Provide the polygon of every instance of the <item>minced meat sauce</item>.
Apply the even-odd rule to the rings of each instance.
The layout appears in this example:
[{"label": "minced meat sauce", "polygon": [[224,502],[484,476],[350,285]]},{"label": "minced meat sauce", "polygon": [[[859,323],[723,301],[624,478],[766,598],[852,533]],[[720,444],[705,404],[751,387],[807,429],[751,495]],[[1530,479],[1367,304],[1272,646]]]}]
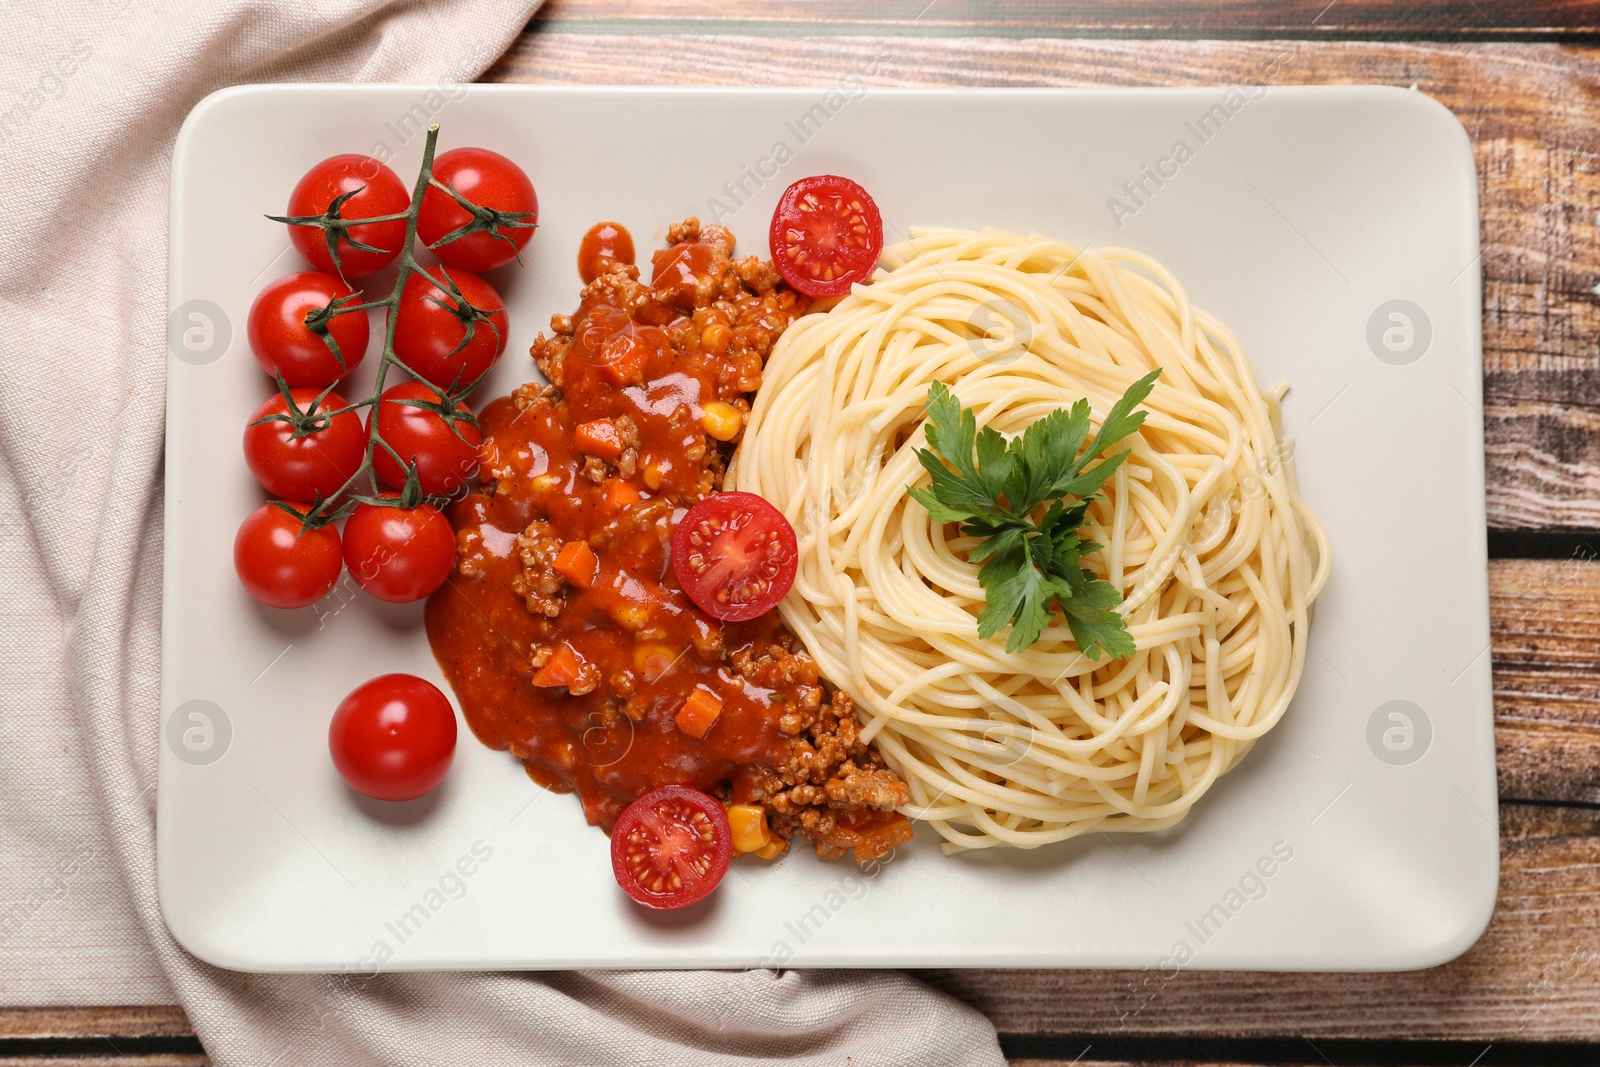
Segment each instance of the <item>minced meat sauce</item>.
[{"label": "minced meat sauce", "polygon": [[[911,836],[909,822],[892,810],[908,801],[906,786],[860,738],[851,699],[819,679],[815,665],[774,613],[747,623],[722,623],[701,612],[678,587],[670,559],[671,531],[690,505],[717,489],[774,342],[807,305],[757,256],[734,260],[731,233],[690,219],[669,229],[667,247],[653,254],[651,283],[641,282],[627,231],[611,223],[594,227],[581,252],[582,300],[574,315],[553,317],[551,335],[537,338],[531,354],[549,384],[529,383],[482,412],[481,489],[453,504],[449,513],[458,538],[457,571],[426,607],[429,640],[476,736],[488,746],[510,750],[539,784],[577,793],[589,821],[608,830],[630,801],[663,784],[684,784],[714,794],[726,803],[761,805],[775,841],[802,834],[824,858],[877,859]],[[681,731],[673,719],[697,686],[721,697],[721,713],[702,739]],[[575,583],[560,567],[563,550],[581,540],[594,555],[587,586]]]}]

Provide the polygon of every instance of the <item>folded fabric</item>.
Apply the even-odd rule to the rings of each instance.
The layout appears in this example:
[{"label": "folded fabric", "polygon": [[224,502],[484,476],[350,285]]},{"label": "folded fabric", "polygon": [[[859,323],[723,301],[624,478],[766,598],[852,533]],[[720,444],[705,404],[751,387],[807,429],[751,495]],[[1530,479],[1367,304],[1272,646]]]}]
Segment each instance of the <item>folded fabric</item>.
[{"label": "folded fabric", "polygon": [[742,1064],[775,1058],[802,1064],[1001,1064],[992,1026],[977,1012],[898,972],[740,972],[254,976],[202,965],[174,942],[159,913],[154,869],[168,186],[171,145],[184,116],[204,95],[230,84],[271,81],[469,82],[520,33],[538,2],[322,0],[317,5],[72,3],[10,6],[0,20],[0,67],[8,99],[0,104],[0,140],[8,159],[0,180],[0,296],[7,322],[0,342],[0,776],[0,1004],[182,1002],[216,1064]]}]

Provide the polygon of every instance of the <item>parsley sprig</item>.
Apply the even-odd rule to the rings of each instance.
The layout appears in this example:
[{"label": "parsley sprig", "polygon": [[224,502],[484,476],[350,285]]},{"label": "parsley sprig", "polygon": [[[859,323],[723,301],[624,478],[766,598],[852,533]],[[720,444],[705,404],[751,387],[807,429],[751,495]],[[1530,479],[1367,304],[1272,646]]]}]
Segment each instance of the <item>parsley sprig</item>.
[{"label": "parsley sprig", "polygon": [[1147,412],[1136,409],[1151,392],[1160,368],[1131,385],[1090,440],[1090,403],[1084,399],[1039,419],[1010,441],[992,427],[977,428],[975,414],[961,404],[943,383],[934,383],[929,392],[925,430],[928,447],[917,453],[932,482],[930,487],[908,489],[936,522],[960,522],[964,534],[982,539],[968,559],[981,565],[979,576],[988,604],[977,620],[979,637],[986,639],[1011,626],[1005,650],[1013,653],[1036,642],[1049,621],[1052,601],[1060,606],[1079,650],[1096,662],[1103,652],[1118,660],[1134,654],[1135,644],[1115,607],[1123,601],[1119,590],[1082,565],[1084,557],[1104,547],[1078,535],[1091,500],[1127,456],[1125,450],[1093,462],[1143,424]]}]

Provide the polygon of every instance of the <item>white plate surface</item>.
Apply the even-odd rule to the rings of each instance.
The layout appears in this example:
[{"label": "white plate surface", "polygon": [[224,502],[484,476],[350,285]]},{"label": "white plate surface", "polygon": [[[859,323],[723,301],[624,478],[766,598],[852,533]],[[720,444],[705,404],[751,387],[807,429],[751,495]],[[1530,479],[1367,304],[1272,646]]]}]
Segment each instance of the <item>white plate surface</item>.
[{"label": "white plate surface", "polygon": [[[1104,966],[1152,968],[1388,969],[1427,966],[1462,953],[1484,929],[1496,895],[1498,853],[1486,577],[1476,184],[1467,135],[1445,109],[1418,93],[1376,88],[1131,91],[684,90],[289,86],[230,89],[198,105],[180,135],[173,160],[161,752],[158,841],[160,899],[171,931],[197,956],[225,967],[258,971],[663,966]],[[806,173],[848,173],[875,193],[892,242],[914,224],[1037,230],[1089,246],[1131,245],[1167,262],[1201,305],[1236,327],[1264,383],[1293,382],[1285,408],[1304,491],[1334,544],[1334,576],[1315,610],[1306,678],[1287,716],[1178,828],[1155,835],[1093,836],[1036,851],[942,857],[930,831],[872,872],[817,861],[806,849],[776,865],[740,862],[708,904],[665,918],[632,906],[612,882],[606,836],[584,824],[576,799],[539,790],[513,759],[462,733],[455,768],[435,795],[403,806],[364,801],[342,786],[326,753],[327,718],[344,693],[376,673],[405,670],[443,682],[425,641],[420,606],[387,606],[345,591],[316,608],[284,613],[255,606],[232,575],[231,542],[240,519],[263,499],[241,461],[240,430],[269,387],[244,339],[246,310],[262,284],[300,267],[280,226],[266,221],[310,163],[343,150],[386,155],[408,185],[417,173],[425,119],[442,124],[442,147],[483,144],[522,162],[536,184],[543,214],[524,266],[493,274],[511,309],[510,351],[479,397],[499,396],[533,374],[525,350],[552,314],[576,306],[578,237],[602,218],[629,226],[645,259],[673,220],[716,212],[757,253],[781,188]]]}]

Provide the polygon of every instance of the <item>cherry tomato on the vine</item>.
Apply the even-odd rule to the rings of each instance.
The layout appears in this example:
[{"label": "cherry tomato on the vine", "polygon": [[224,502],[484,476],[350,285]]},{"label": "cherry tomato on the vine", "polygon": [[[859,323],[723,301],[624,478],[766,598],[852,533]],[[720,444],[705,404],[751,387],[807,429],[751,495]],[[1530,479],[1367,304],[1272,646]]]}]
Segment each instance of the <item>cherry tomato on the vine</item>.
[{"label": "cherry tomato on the vine", "polygon": [[[277,279],[261,291],[250,308],[247,326],[248,340],[254,356],[269,376],[280,373],[290,386],[324,387],[351,373],[362,361],[369,341],[369,323],[366,311],[327,314],[337,300],[353,306],[362,302],[359,294],[336,276],[318,271],[301,271]],[[308,321],[320,320],[339,351],[337,355],[325,336],[311,330]]]},{"label": "cherry tomato on the vine", "polygon": [[280,391],[267,399],[252,414],[244,432],[243,445],[247,464],[259,483],[270,495],[295,500],[312,500],[319,492],[325,500],[331,497],[361,468],[367,442],[360,417],[353,410],[330,415],[347,404],[337,393],[328,393],[311,411],[320,391],[313,388],[290,389],[295,407],[311,416],[303,436],[290,422],[279,419],[260,421],[271,416],[289,416],[289,409]]},{"label": "cherry tomato on the vine", "polygon": [[347,785],[363,795],[386,801],[406,801],[425,795],[441,782],[451,766],[457,735],[456,717],[447,698],[435,685],[415,676],[397,673],[378,676],[356,688],[339,704],[329,725],[329,746],[334,765]]},{"label": "cherry tomato on the vine", "polygon": [[627,807],[618,818],[611,834],[611,851],[614,874],[621,888],[634,900],[653,909],[677,909],[696,903],[715,889],[727,872],[732,852],[732,832],[723,804],[705,793],[679,785],[668,785],[644,794]]},{"label": "cherry tomato on the vine", "polygon": [[[355,580],[368,594],[387,602],[410,603],[427,597],[444,583],[455,563],[456,544],[454,530],[441,512],[434,506],[425,502],[411,508],[360,503],[348,517],[343,534],[344,563]],[[384,493],[383,498],[398,498],[398,493]]]},{"label": "cherry tomato on the vine", "polygon": [[866,190],[850,179],[829,174],[799,179],[783,192],[770,224],[769,239],[774,267],[793,288],[814,298],[846,294],[854,283],[866,280],[876,266],[883,246],[883,227],[878,208]]},{"label": "cherry tomato on the vine", "polygon": [[[338,581],[342,560],[339,532],[331,525],[301,533],[301,519],[286,512],[275,503],[265,503],[249,514],[241,525],[236,536],[233,553],[236,572],[242,584],[254,599],[276,608],[297,608],[312,604],[327,594]],[[298,503],[290,504],[300,516],[310,511],[310,504]]]},{"label": "cherry tomato on the vine", "polygon": [[504,351],[508,327],[503,299],[488,282],[465,269],[440,265],[408,278],[400,298],[394,343],[394,354],[403,364],[428,381],[445,388],[457,389],[474,382],[493,365]]},{"label": "cherry tomato on the vine", "polygon": [[[426,496],[448,496],[457,492],[477,473],[481,434],[476,426],[460,418],[451,425],[436,411],[414,403],[441,405],[438,395],[425,383],[409,381],[385,390],[368,422],[376,416],[379,437],[406,462],[415,462],[422,491]],[[394,489],[404,488],[405,468],[381,445],[373,452],[373,465],[379,477]],[[465,405],[458,403],[454,410],[463,417],[471,414]]]},{"label": "cherry tomato on the vine", "polygon": [[419,237],[443,262],[475,271],[490,270],[510,262],[527,243],[537,222],[538,202],[534,187],[521,167],[503,155],[482,148],[457,148],[438,155],[434,162],[433,177],[475,205],[495,212],[524,213],[528,216],[517,221],[528,225],[507,225],[507,219],[485,217],[487,228],[465,234],[443,245],[435,242],[472,222],[475,217],[446,192],[430,186],[424,194],[417,230]]},{"label": "cherry tomato on the vine", "polygon": [[[286,214],[291,217],[323,215],[341,195],[353,194],[339,205],[338,217],[349,222],[405,213],[410,205],[410,195],[393,170],[374,158],[358,154],[340,154],[316,164],[300,180],[291,193]],[[289,225],[289,236],[296,250],[314,269],[352,279],[371,275],[394,261],[402,249],[406,230],[404,219],[350,226],[338,239],[339,270],[335,265],[327,244],[326,230],[316,225]],[[378,250],[368,251],[352,247],[352,241]]]},{"label": "cherry tomato on the vine", "polygon": [[782,513],[762,496],[746,492],[719,492],[703,499],[690,508],[673,532],[671,562],[681,587],[695,604],[712,617],[725,621],[745,621],[763,615],[777,605],[793,585],[798,563],[798,546],[794,530]]}]

